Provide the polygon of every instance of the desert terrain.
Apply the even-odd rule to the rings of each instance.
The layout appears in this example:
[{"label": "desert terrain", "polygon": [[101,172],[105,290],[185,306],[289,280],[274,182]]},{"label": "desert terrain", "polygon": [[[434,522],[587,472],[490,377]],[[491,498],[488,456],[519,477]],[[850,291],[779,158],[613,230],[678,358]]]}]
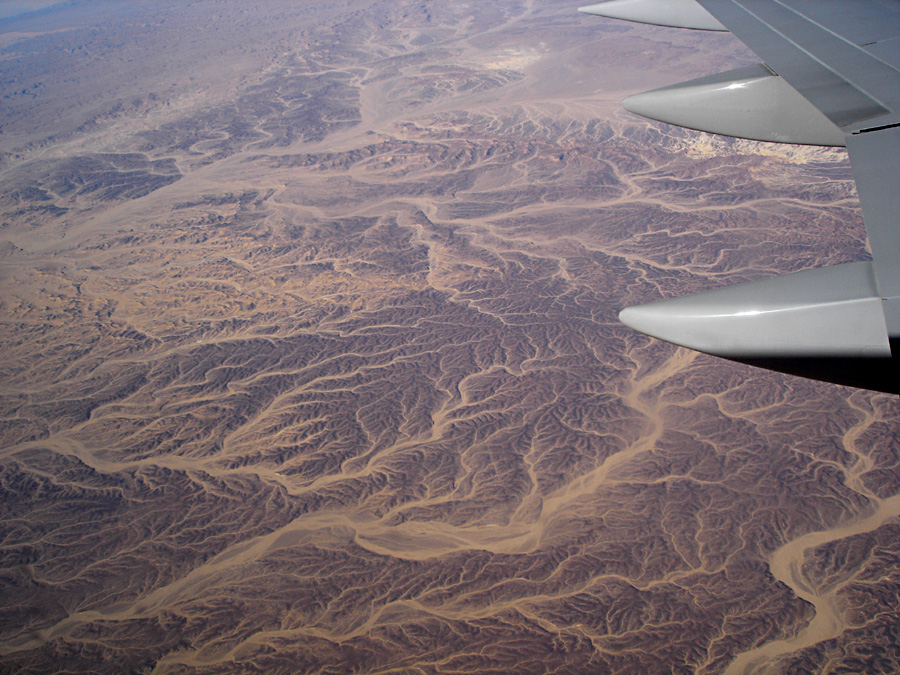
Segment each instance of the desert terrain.
[{"label": "desert terrain", "polygon": [[18,3],[0,18],[0,345],[0,670],[12,673],[678,673],[897,673],[900,581],[900,403],[897,398],[754,369],[661,343],[626,329],[615,317],[624,306],[869,255],[846,152],[715,137],[642,120],[620,109],[627,94],[754,62],[732,36],[617,23],[579,14],[571,2],[430,3],[388,0],[118,3]]}]

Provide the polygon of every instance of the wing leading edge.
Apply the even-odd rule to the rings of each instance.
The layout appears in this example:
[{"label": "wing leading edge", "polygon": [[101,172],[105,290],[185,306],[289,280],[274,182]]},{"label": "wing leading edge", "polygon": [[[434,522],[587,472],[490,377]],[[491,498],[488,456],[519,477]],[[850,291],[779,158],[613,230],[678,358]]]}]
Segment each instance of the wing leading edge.
[{"label": "wing leading edge", "polygon": [[[579,9],[587,13],[647,23],[714,30],[726,27],[765,62],[626,98],[625,108],[653,119],[700,130],[758,140],[848,147],[874,260],[827,267],[624,309],[619,318],[632,328],[670,342],[734,360],[822,380],[900,394],[900,378],[895,377],[900,331],[900,186],[900,4],[894,0],[611,0]],[[676,3],[690,21],[672,20],[672,9]]]}]

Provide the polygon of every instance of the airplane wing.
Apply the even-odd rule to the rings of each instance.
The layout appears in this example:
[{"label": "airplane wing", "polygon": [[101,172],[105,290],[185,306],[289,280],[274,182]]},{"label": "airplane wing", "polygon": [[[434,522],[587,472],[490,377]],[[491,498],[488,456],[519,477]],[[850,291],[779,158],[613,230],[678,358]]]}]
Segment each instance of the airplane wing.
[{"label": "airplane wing", "polygon": [[896,0],[609,0],[578,9],[584,13],[654,24],[706,30],[729,30],[752,50],[764,63],[678,84],[629,97],[623,105],[631,111],[653,119],[695,129],[756,140],[847,147],[857,185],[873,260],[821,268],[624,309],[619,320],[640,332],[707,353],[807,377],[900,394],[896,363],[900,342],[900,100],[900,2]]}]

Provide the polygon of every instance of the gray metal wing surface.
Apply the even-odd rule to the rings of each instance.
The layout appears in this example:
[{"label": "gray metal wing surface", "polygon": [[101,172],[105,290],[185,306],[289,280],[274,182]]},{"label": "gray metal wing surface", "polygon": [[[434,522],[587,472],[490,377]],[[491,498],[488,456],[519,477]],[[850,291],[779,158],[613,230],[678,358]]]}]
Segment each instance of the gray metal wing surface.
[{"label": "gray metal wing surface", "polygon": [[641,22],[708,30],[728,29],[762,59],[762,64],[706,77],[632,96],[623,103],[627,109],[646,117],[699,130],[766,141],[847,147],[857,185],[873,260],[821,268],[624,309],[619,318],[634,329],[680,345],[743,362],[823,380],[900,394],[896,365],[900,339],[900,39],[900,0],[610,0],[580,8],[581,12]]}]

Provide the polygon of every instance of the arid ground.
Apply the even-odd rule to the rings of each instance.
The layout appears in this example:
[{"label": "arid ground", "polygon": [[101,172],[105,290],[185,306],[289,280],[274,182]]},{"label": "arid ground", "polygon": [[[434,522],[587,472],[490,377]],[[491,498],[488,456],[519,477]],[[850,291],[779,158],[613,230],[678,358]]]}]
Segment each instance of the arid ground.
[{"label": "arid ground", "polygon": [[732,36],[617,23],[579,14],[569,1],[417,2],[406,0],[209,0],[144,2],[11,2],[0,17],[0,671],[11,673],[295,674],[889,673],[900,671],[900,402],[894,397],[770,373],[681,349],[635,334],[615,319],[623,306],[869,255],[853,182],[844,151],[731,140],[648,122],[624,112],[618,102],[628,94],[754,61]]}]

